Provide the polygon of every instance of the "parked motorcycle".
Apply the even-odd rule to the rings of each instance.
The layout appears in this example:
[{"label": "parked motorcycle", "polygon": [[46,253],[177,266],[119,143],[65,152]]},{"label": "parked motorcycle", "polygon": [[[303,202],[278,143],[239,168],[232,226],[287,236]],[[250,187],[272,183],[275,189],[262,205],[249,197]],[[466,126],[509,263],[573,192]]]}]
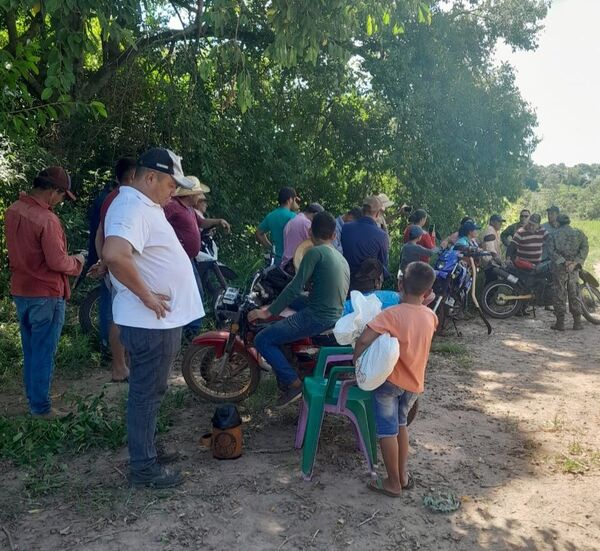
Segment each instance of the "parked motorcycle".
[{"label": "parked motorcycle", "polygon": [[[505,319],[515,315],[520,312],[528,306],[552,306],[552,276],[546,265],[532,269],[520,268],[513,265],[508,267],[495,266],[490,269],[496,278],[486,285],[483,291],[482,302],[482,307],[489,316],[499,319]],[[582,313],[587,320],[596,325],[600,325],[600,292],[598,288],[598,283],[590,273],[580,268],[579,272],[581,281],[578,283],[581,297]]]},{"label": "parked motorcycle", "polygon": [[[263,371],[269,371],[270,367],[260,355],[254,346],[254,338],[259,331],[268,326],[270,322],[250,323],[247,319],[247,313],[263,304],[262,299],[255,291],[245,295],[237,289],[230,288],[218,299],[215,311],[216,323],[228,329],[220,331],[210,331],[195,338],[186,352],[182,361],[182,372],[185,380],[191,390],[204,399],[216,402],[240,402],[255,391]],[[302,339],[287,346],[288,358],[301,378],[313,372],[321,345],[337,346],[332,332],[311,338]]]},{"label": "parked motorcycle", "polygon": [[195,259],[203,290],[203,304],[207,315],[212,315],[219,297],[238,276],[235,271],[218,260],[218,248],[217,244],[213,238],[213,231],[202,232],[201,249]]},{"label": "parked motorcycle", "polygon": [[[251,323],[247,320],[247,313],[257,307],[261,300],[254,291],[245,295],[235,288],[228,288],[226,292],[220,297],[215,310],[217,322],[227,326],[228,330],[207,332],[194,339],[188,348],[182,361],[182,374],[190,389],[203,399],[215,402],[239,402],[251,395],[257,388],[262,372],[270,371],[271,367],[260,355],[254,346],[254,339],[257,333],[273,322]],[[311,375],[315,367],[321,346],[338,346],[331,331],[311,338],[305,338],[287,345],[287,357],[295,368],[300,378]],[[417,398],[408,414],[408,425],[412,422],[418,412],[419,402]],[[349,360],[330,364],[330,368],[336,365],[352,365]]]},{"label": "parked motorcycle", "polygon": [[436,277],[433,289],[437,299],[431,304],[432,310],[438,315],[438,333],[443,332],[450,321],[453,325],[458,335],[461,335],[455,323],[465,318],[470,302],[476,307],[487,328],[488,334],[492,332],[491,326],[481,310],[476,295],[476,284],[477,268],[473,259],[492,255],[474,248],[468,247],[460,249],[452,248],[442,251],[435,264]]}]

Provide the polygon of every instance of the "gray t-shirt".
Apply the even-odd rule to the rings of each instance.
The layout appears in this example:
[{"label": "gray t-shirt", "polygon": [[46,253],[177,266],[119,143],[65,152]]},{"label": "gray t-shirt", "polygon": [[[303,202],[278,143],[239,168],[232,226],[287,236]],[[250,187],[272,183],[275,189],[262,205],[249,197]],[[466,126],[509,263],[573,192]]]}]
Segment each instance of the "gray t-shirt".
[{"label": "gray t-shirt", "polygon": [[409,243],[404,244],[401,250],[400,270],[404,273],[408,265],[412,262],[419,261],[424,256],[430,257],[438,252],[438,248],[429,249],[415,243],[407,242]]}]

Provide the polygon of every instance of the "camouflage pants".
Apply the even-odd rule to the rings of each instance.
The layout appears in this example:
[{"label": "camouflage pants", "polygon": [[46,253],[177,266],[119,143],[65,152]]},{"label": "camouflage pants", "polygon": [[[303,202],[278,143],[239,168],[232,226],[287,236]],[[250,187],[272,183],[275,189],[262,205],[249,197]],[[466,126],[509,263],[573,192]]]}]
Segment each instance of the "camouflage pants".
[{"label": "camouflage pants", "polygon": [[558,266],[553,268],[552,273],[552,281],[553,301],[554,311],[557,316],[564,316],[566,313],[566,302],[568,298],[570,312],[574,315],[581,315],[582,312],[578,285],[579,277],[579,271],[568,272],[563,266]]}]

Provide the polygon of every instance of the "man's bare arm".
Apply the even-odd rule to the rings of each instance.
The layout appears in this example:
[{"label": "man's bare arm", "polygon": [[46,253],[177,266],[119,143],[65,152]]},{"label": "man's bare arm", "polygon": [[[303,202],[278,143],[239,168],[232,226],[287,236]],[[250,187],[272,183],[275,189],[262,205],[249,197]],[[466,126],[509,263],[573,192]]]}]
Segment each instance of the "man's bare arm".
[{"label": "man's bare arm", "polygon": [[260,230],[257,229],[255,235],[258,242],[262,245],[268,248],[272,248],[272,244],[268,238],[267,237],[265,233]]}]

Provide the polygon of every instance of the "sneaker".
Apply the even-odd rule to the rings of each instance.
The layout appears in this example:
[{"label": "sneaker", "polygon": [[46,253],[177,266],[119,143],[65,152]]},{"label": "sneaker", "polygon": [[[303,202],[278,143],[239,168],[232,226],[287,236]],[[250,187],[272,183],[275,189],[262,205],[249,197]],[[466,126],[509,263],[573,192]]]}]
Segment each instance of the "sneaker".
[{"label": "sneaker", "polygon": [[46,412],[41,414],[37,414],[31,413],[31,416],[35,419],[47,420],[50,421],[64,418],[69,414],[67,413],[53,408]]},{"label": "sneaker", "polygon": [[302,385],[296,386],[298,387],[292,386],[288,387],[287,389],[281,392],[279,397],[274,406],[276,409],[280,409],[290,404],[299,400],[302,395]]},{"label": "sneaker", "polygon": [[180,457],[180,453],[175,450],[168,450],[163,443],[158,443],[158,441],[155,445],[157,454],[157,462],[162,465],[164,465],[176,462]]},{"label": "sneaker", "polygon": [[160,489],[174,487],[179,485],[184,481],[180,471],[171,469],[157,463],[150,467],[142,471],[136,472],[131,472],[129,476],[129,482],[130,486],[145,487]]}]

